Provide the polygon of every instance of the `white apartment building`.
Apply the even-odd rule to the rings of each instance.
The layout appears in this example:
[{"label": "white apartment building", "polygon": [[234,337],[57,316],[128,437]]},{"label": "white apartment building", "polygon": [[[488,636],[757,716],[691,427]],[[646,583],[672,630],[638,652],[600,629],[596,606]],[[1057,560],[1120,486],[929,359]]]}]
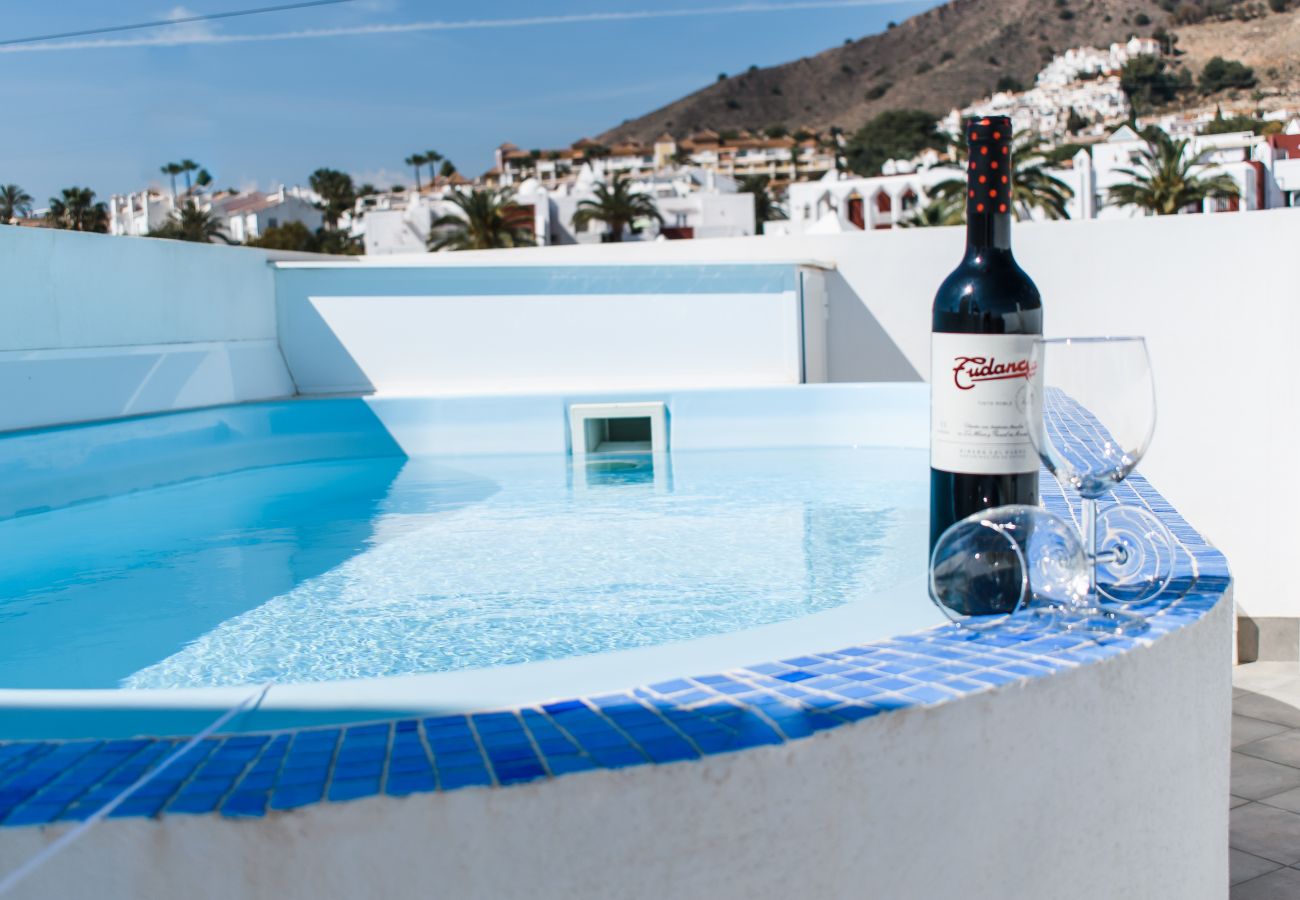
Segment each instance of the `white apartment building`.
[{"label": "white apartment building", "polygon": [[1128,118],[1130,107],[1118,75],[1125,63],[1136,56],[1160,56],[1159,44],[1155,40],[1134,37],[1124,44],[1114,43],[1106,51],[1089,47],[1073,48],[1054,58],[1037,76],[1035,87],[1023,92],[1000,92],[962,109],[953,109],[940,123],[940,129],[952,135],[960,134],[964,117],[999,115],[1010,116],[1016,131],[1026,131],[1047,137],[1065,136],[1071,110],[1090,122],[1097,131],[1105,123]]},{"label": "white apartment building", "polygon": [[175,208],[173,196],[168,192],[153,187],[140,191],[123,195],[113,194],[109,200],[109,233],[115,235],[144,236],[166,224]]},{"label": "white apartment building", "polygon": [[243,243],[258,237],[267,229],[298,221],[314,232],[323,225],[323,217],[318,205],[320,198],[313,192],[298,187],[288,188],[282,185],[277,190],[267,193],[257,191],[241,194],[216,195],[206,203],[206,208],[223,221],[225,233],[234,241]]},{"label": "white apartment building", "polygon": [[[664,222],[638,223],[641,231],[624,233],[623,240],[685,239],[744,236],[757,234],[753,195],[739,192],[735,180],[698,167],[679,167],[648,176],[634,176],[634,190],[651,195]],[[458,184],[441,184],[423,192],[381,196],[360,201],[350,221],[351,234],[361,237],[367,256],[425,252],[432,222],[444,215],[457,215],[457,208],[449,199],[451,192],[469,189],[464,181]],[[516,204],[532,208],[535,240],[540,245],[598,243],[605,239],[606,226],[598,220],[579,230],[572,220],[581,201],[594,198],[596,186],[615,175],[603,159],[582,164],[572,180],[549,186],[541,178],[531,177],[513,186]]]},{"label": "white apartment building", "polygon": [[114,235],[145,236],[166,225],[176,210],[191,201],[221,220],[225,234],[233,241],[241,243],[259,237],[267,228],[292,222],[301,222],[313,231],[321,227],[322,217],[318,205],[320,198],[314,192],[297,186],[288,188],[282,185],[272,192],[229,193],[223,192],[209,194],[198,191],[174,196],[168,191],[153,187],[125,195],[112,195],[109,202],[109,232]]},{"label": "white apartment building", "polygon": [[816,181],[797,182],[789,186],[787,196],[788,220],[765,223],[763,234],[827,234],[893,228],[928,202],[932,189],[941,182],[965,178],[963,170],[937,161],[937,154],[932,154],[929,166],[914,166],[906,162],[890,161],[884,168],[890,173],[872,177],[837,177],[839,173],[831,172]]},{"label": "white apartment building", "polygon": [[777,182],[817,176],[838,168],[839,136],[832,140],[802,132],[799,137],[789,136],[768,137],[743,131],[725,135],[706,129],[680,141],[665,133],[649,145],[622,143],[607,148],[585,137],[566,149],[525,151],[508,142],[497,148],[495,165],[483,178],[489,185],[515,187],[532,178],[548,189],[575,182],[584,163],[598,163],[604,171],[641,179],[678,166],[696,167],[731,177],[763,174]]},{"label": "white apartment building", "polygon": [[[933,187],[946,180],[965,178],[964,170],[936,160],[937,155],[928,151],[921,165],[891,161],[879,177],[836,178],[833,172],[819,181],[791,184],[788,192],[790,220],[766,223],[764,234],[820,234],[891,228],[928,202]],[[1207,200],[1200,208],[1189,212],[1214,213],[1300,206],[1300,120],[1292,120],[1285,134],[1260,136],[1248,131],[1191,137],[1188,152],[1201,162],[1193,171],[1198,175],[1228,174],[1238,186],[1240,198],[1228,200]],[[1146,213],[1109,202],[1109,189],[1132,179],[1124,170],[1136,166],[1147,143],[1128,126],[1122,126],[1106,139],[1076,153],[1070,167],[1047,170],[1074,191],[1066,207],[1072,219],[1132,218]]]}]

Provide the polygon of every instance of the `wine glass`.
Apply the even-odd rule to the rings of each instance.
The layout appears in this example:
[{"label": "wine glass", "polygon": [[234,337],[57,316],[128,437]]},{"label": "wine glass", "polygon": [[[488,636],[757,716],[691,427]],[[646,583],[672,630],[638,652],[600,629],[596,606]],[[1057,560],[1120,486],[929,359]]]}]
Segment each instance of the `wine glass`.
[{"label": "wine glass", "polygon": [[1088,586],[1088,565],[1079,534],[1070,522],[1038,506],[1007,505],[978,512],[953,524],[938,538],[931,556],[929,587],[931,598],[956,625],[978,631],[999,628],[1025,631],[1053,627],[1060,609],[1080,606]]},{"label": "wine glass", "polygon": [[1129,634],[1145,629],[1144,620],[1118,608],[1151,601],[1167,586],[1172,575],[1174,542],[1167,528],[1148,510],[1133,506],[1112,506],[1098,516],[1098,501],[1132,472],[1151,444],[1156,418],[1156,398],[1146,342],[1140,337],[1037,339],[1030,354],[1032,374],[1029,387],[1030,437],[1042,461],[1059,480],[1067,484],[1082,497],[1082,530],[1086,555],[1090,562],[1087,604],[1076,609],[1083,627]]}]

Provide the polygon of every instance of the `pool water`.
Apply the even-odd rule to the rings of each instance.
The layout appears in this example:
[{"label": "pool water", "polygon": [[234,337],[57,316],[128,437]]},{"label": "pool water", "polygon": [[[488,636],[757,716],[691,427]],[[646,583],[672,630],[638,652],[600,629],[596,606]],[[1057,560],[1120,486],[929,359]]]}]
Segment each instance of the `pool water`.
[{"label": "pool water", "polygon": [[670,458],[615,457],[573,462],[566,457],[382,458],[269,466],[0,520],[0,537],[8,562],[0,579],[0,688],[159,688],[318,681],[491,667],[683,641],[780,622],[863,600],[924,572],[925,454],[911,449],[678,452]]}]

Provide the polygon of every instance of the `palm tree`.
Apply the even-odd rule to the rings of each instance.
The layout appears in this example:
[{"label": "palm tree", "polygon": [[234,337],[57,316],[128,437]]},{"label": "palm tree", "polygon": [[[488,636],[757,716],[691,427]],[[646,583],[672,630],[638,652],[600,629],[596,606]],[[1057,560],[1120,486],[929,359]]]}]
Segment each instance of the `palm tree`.
[{"label": "palm tree", "polygon": [[426,154],[416,153],[405,158],[404,162],[414,168],[416,184],[416,192],[419,193],[421,189],[420,176],[421,167],[428,161]]},{"label": "palm tree", "polygon": [[508,189],[498,191],[477,189],[468,194],[456,193],[449,198],[459,212],[441,216],[432,223],[428,243],[430,251],[505,248],[531,245],[535,243],[532,216],[529,210],[514,203],[513,193]]},{"label": "palm tree", "polygon": [[322,167],[313,172],[309,177],[310,186],[322,199],[321,207],[325,223],[329,229],[334,229],[343,213],[353,208],[356,201],[356,193],[351,176],[343,172]]},{"label": "palm tree", "polygon": [[60,198],[51,198],[47,219],[51,227],[68,230],[104,233],[108,231],[108,214],[106,205],[102,202],[94,202],[95,193],[90,188],[73,187],[62,190]]},{"label": "palm tree", "polygon": [[18,217],[30,215],[33,198],[16,184],[0,185],[0,224],[7,224]]},{"label": "palm tree", "polygon": [[[958,225],[964,223],[965,213],[964,197],[961,184],[955,180],[951,182],[943,182],[932,191],[930,200],[923,206],[919,207],[899,223],[901,227],[938,227]],[[956,184],[959,189],[955,192],[945,190],[941,191],[937,188],[949,184]]]},{"label": "palm tree", "polygon": [[[1012,207],[1018,220],[1029,220],[1036,209],[1042,211],[1047,219],[1069,219],[1068,202],[1074,195],[1073,189],[1063,181],[1048,172],[1042,139],[1021,131],[1014,136],[1012,151],[1015,162],[1011,177],[1011,191]],[[940,200],[946,204],[944,209],[929,213],[920,210],[915,217],[939,216],[944,224],[955,224],[964,221],[966,185],[965,180],[954,178],[937,183],[930,188],[931,206]],[[949,148],[949,155],[958,166],[965,151],[955,139]],[[955,221],[948,221],[954,214],[960,217]]]},{"label": "palm tree", "polygon": [[201,209],[193,200],[189,200],[180,209],[172,214],[167,223],[160,228],[149,233],[149,237],[159,237],[192,242],[210,243],[217,239],[229,244],[234,242],[224,233],[224,227],[221,221],[209,211]]},{"label": "palm tree", "polygon": [[199,164],[189,159],[184,159],[179,164],[180,171],[185,175],[186,185],[186,195],[190,194],[192,190],[191,173],[200,169]]},{"label": "palm tree", "polygon": [[765,222],[783,218],[785,213],[770,193],[770,178],[765,175],[746,175],[737,179],[737,190],[741,193],[749,193],[754,196],[755,212],[755,222],[759,225]]},{"label": "palm tree", "polygon": [[1063,181],[1047,172],[1044,139],[1022,131],[1013,137],[1012,154],[1015,162],[1011,181],[1012,193],[1011,200],[1019,220],[1029,219],[1034,208],[1040,210],[1051,220],[1069,219],[1068,202],[1074,195],[1074,191]]},{"label": "palm tree", "polygon": [[429,168],[429,178],[431,187],[435,177],[435,165],[444,159],[443,155],[436,151],[432,150],[428,150],[423,154],[425,161]]},{"label": "palm tree", "polygon": [[630,182],[625,176],[616,174],[611,183],[599,183],[595,189],[595,199],[587,199],[579,202],[573,218],[573,227],[581,229],[594,219],[602,222],[609,228],[610,242],[621,242],[625,228],[631,227],[638,219],[652,219],[662,224],[662,218],[652,197],[643,193],[633,193]]},{"label": "palm tree", "polygon": [[1114,185],[1108,192],[1109,201],[1121,206],[1132,206],[1157,215],[1172,215],[1191,205],[1203,203],[1207,198],[1226,199],[1240,197],[1239,188],[1228,174],[1205,176],[1193,174],[1193,169],[1203,164],[1203,155],[1188,154],[1189,139],[1175,140],[1161,132],[1149,137],[1145,150],[1139,151],[1135,168],[1121,168],[1116,171],[1129,177],[1131,182]]},{"label": "palm tree", "polygon": [[177,193],[176,188],[176,176],[180,174],[184,171],[180,164],[174,162],[170,162],[160,167],[160,171],[170,177],[171,191],[172,197],[175,198]]}]

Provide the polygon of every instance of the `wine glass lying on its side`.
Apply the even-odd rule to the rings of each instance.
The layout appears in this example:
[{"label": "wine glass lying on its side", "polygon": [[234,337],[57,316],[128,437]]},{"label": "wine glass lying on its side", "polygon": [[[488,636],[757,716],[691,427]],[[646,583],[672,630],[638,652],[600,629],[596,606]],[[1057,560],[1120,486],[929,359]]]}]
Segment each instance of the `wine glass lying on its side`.
[{"label": "wine glass lying on its side", "polygon": [[1037,506],[1010,505],[985,510],[952,524],[939,538],[931,555],[929,586],[932,600],[956,625],[976,630],[1003,628],[1023,630],[1051,627],[1058,611],[1079,608],[1086,600],[1089,582],[1088,560],[1078,534],[1071,523]]}]

